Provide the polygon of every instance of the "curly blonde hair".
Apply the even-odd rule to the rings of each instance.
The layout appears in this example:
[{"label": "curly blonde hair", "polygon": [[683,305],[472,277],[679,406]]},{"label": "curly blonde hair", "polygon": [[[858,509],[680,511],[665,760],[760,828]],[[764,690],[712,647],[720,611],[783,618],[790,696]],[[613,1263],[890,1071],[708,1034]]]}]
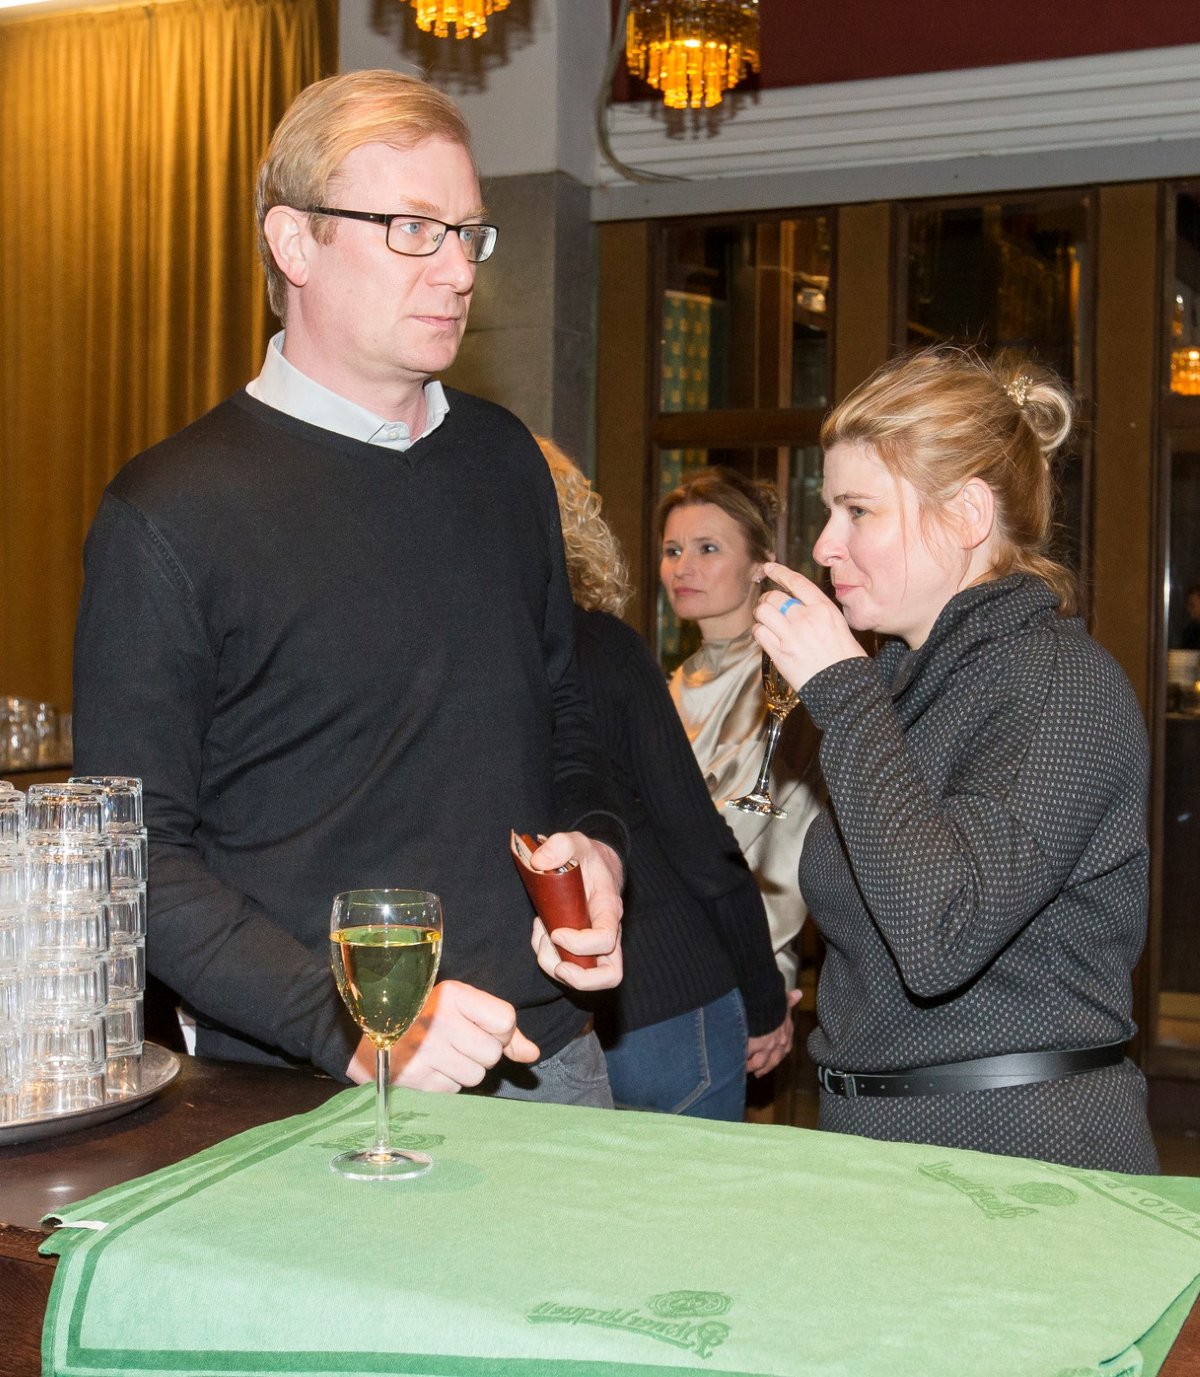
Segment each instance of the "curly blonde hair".
[{"label": "curly blonde hair", "polygon": [[549,467],[555,485],[562,524],[567,567],[574,601],[583,610],[601,610],[620,617],[633,592],[625,559],[615,536],[601,515],[601,499],[585,476],[553,441],[545,437],[535,436]]}]

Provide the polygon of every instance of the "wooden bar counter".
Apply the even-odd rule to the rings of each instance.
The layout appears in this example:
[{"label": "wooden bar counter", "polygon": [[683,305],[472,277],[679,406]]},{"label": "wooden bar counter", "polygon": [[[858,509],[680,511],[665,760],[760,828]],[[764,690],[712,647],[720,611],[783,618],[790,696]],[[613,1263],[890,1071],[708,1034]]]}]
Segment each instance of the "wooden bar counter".
[{"label": "wooden bar counter", "polygon": [[[72,1202],[175,1162],[257,1124],[305,1112],[324,1102],[342,1087],[317,1074],[215,1062],[183,1057],[179,1076],[155,1098],[123,1116],[95,1126],[30,1143],[0,1147],[0,1377],[35,1377],[41,1370],[41,1330],[57,1259],[40,1257],[36,1249],[48,1234],[39,1222],[42,1216]],[[1164,1377],[1200,1377],[1200,1308],[1196,1306],[1160,1371]]]}]

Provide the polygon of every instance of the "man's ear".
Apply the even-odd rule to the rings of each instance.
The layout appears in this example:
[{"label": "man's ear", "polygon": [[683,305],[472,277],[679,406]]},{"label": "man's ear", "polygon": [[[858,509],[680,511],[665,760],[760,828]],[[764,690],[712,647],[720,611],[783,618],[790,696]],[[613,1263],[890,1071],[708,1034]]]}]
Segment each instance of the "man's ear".
[{"label": "man's ear", "polygon": [[290,207],[277,205],[266,212],[263,228],[265,237],[277,266],[291,284],[297,287],[303,286],[307,280],[309,269],[307,254],[308,236],[306,218]]},{"label": "man's ear", "polygon": [[963,486],[952,503],[963,548],[967,550],[976,548],[984,543],[991,534],[995,523],[995,495],[990,486],[978,478],[971,478]]}]

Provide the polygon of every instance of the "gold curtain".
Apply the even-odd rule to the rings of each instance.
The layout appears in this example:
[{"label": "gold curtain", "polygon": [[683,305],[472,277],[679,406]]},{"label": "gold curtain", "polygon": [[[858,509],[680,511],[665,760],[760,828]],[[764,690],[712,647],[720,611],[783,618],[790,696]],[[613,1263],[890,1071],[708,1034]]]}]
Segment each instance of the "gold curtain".
[{"label": "gold curtain", "polygon": [[82,543],[106,482],[129,457],[187,423],[256,374],[272,328],[256,252],[252,202],[255,170],[276,121],[299,89],[336,69],[337,0],[160,0],[150,3],[0,21],[0,547],[0,692],[69,704],[73,626],[82,576]]}]

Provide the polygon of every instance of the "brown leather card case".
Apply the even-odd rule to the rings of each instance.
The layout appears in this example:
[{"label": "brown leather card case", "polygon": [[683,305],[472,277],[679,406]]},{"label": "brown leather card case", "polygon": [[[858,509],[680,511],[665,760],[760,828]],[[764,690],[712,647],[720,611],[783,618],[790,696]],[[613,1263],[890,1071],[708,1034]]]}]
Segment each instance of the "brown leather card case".
[{"label": "brown leather card case", "polygon": [[[549,932],[559,928],[586,929],[590,927],[585,893],[581,871],[576,861],[553,871],[539,871],[532,866],[530,857],[544,839],[512,831],[510,845],[511,853],[530,899]],[[584,968],[594,968],[597,963],[596,956],[573,954],[555,943],[560,958]]]}]

